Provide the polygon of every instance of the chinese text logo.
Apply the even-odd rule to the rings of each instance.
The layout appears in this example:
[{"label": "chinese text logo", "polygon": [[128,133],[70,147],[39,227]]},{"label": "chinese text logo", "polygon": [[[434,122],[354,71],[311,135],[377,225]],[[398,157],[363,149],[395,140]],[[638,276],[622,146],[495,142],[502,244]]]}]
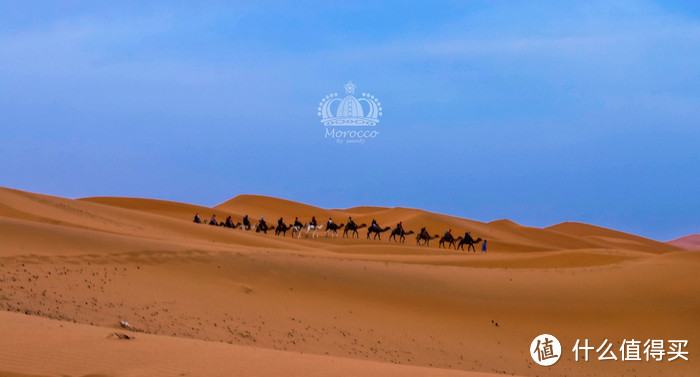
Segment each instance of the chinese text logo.
[{"label": "chinese text logo", "polygon": [[543,334],[536,337],[531,343],[530,350],[531,355],[534,361],[543,366],[550,366],[557,362],[561,356],[561,345],[557,338],[548,334]]}]

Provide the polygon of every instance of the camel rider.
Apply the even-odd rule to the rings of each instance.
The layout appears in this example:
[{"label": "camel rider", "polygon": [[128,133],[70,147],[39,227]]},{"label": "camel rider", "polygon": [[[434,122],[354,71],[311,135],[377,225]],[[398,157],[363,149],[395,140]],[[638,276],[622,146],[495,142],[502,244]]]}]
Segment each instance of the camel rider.
[{"label": "camel rider", "polygon": [[228,227],[233,227],[232,217],[230,215],[226,218],[225,225]]},{"label": "camel rider", "polygon": [[375,219],[374,220],[373,218],[371,227],[377,229],[379,229],[380,228]]},{"label": "camel rider", "polygon": [[353,221],[351,216],[350,215],[348,222],[348,226],[349,228],[353,228],[355,225],[354,221]]},{"label": "camel rider", "polygon": [[210,220],[209,225],[218,225],[218,223],[216,219],[216,215],[214,214],[213,214]]},{"label": "camel rider", "polygon": [[399,230],[402,235],[404,232],[403,226],[402,225],[402,221],[400,221],[397,225],[397,227]]},{"label": "camel rider", "polygon": [[198,213],[196,213],[195,217],[194,215],[194,220],[192,220],[196,223],[201,223],[201,221],[200,217]]},{"label": "camel rider", "polygon": [[303,224],[298,220],[298,217],[295,217],[294,226],[297,227],[297,226],[301,228],[302,226],[303,228]]},{"label": "camel rider", "polygon": [[250,224],[251,225],[247,214],[246,214],[243,219],[243,225],[249,228],[250,228]]},{"label": "camel rider", "polygon": [[447,232],[446,230],[444,237],[445,235],[445,238],[449,239],[452,238],[451,231],[451,230],[450,228]]},{"label": "camel rider", "polygon": [[284,224],[283,217],[280,217],[278,221],[278,227],[282,227]]},{"label": "camel rider", "polygon": [[327,228],[331,228],[330,227],[333,223],[332,217],[331,219],[330,217],[327,223]]},{"label": "camel rider", "polygon": [[474,243],[474,240],[470,234],[470,232],[466,232],[464,238],[465,241],[469,243]]},{"label": "camel rider", "polygon": [[266,222],[264,221],[264,217],[261,217],[259,221],[259,228],[262,229],[266,229],[267,225],[266,227]]},{"label": "camel rider", "polygon": [[426,235],[427,233],[427,231],[425,227],[422,227],[420,233],[422,235]]},{"label": "camel rider", "polygon": [[317,227],[317,219],[316,221],[315,216],[312,216],[312,219],[310,224],[314,226],[315,227]]}]

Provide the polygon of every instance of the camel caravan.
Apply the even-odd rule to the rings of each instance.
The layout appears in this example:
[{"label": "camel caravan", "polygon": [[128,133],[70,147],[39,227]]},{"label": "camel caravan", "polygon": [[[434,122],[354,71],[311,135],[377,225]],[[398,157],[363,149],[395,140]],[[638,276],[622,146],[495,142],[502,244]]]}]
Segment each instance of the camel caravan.
[{"label": "camel caravan", "polygon": [[[373,219],[369,227],[365,224],[356,224],[350,216],[347,224],[336,224],[331,218],[324,224],[319,224],[314,216],[310,222],[303,223],[296,217],[293,223],[286,224],[282,218],[278,219],[277,226],[269,226],[263,218],[259,219],[257,224],[251,224],[249,217],[245,215],[241,222],[234,223],[230,215],[223,221],[217,221],[215,213],[208,221],[203,221],[197,213],[194,217],[193,223],[204,224],[267,234],[268,231],[274,231],[276,236],[286,236],[287,232],[291,232],[291,237],[301,238],[303,232],[306,238],[318,238],[325,225],[325,237],[339,237],[342,231],[342,238],[359,238],[359,229],[367,228],[366,239],[381,240],[382,233],[391,231],[388,240],[398,243],[404,243],[408,235],[416,234],[413,230],[406,231],[401,221],[394,228],[388,227],[383,228]],[[416,235],[416,243],[420,246],[429,246],[431,240],[439,238],[438,247],[466,251],[476,251],[476,245],[481,244],[481,251],[486,253],[486,241],[479,238],[474,239],[469,232],[465,232],[464,236],[453,237],[451,229],[447,230],[442,237],[437,234],[431,235],[424,226]]]}]

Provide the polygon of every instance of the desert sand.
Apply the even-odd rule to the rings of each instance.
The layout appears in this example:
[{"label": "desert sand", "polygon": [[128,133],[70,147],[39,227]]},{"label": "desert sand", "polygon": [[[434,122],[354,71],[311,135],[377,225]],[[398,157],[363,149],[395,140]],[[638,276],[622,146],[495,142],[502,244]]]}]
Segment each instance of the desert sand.
[{"label": "desert sand", "polygon": [[[212,208],[153,199],[107,198],[68,199],[2,188],[0,194],[0,375],[17,376],[484,376],[502,374],[528,376],[698,376],[697,344],[700,334],[700,253],[633,235],[582,223],[564,223],[540,229],[501,220],[486,223],[408,208],[359,207],[346,209],[325,209],[275,198],[243,194]],[[192,223],[196,212],[205,220],[215,213],[220,221],[230,214],[237,223],[247,213],[253,221],[262,216],[273,226],[280,215],[289,223],[296,215],[305,223],[314,215],[322,224],[331,216],[336,223],[345,223],[350,215],[359,224],[376,219],[382,227],[402,222],[408,231],[426,227],[431,234],[441,234],[448,229],[488,240],[488,253],[440,249],[436,239],[427,247],[418,247],[412,235],[402,244],[388,241],[389,231],[379,240],[366,240],[366,229],[360,229],[360,238],[292,238]],[[616,354],[623,339],[688,339],[689,361],[599,361],[593,352],[590,362],[575,362],[571,350],[576,340],[588,338],[597,348],[606,338],[614,342]],[[530,342],[541,333],[553,334],[562,342],[562,358],[550,368],[536,365],[529,354]],[[127,334],[135,339],[118,340],[113,333]],[[119,321],[127,321],[133,328],[120,328]]]},{"label": "desert sand", "polygon": [[700,250],[700,234],[692,234],[686,236],[680,237],[676,239],[665,242],[667,243],[680,248],[688,250]]}]

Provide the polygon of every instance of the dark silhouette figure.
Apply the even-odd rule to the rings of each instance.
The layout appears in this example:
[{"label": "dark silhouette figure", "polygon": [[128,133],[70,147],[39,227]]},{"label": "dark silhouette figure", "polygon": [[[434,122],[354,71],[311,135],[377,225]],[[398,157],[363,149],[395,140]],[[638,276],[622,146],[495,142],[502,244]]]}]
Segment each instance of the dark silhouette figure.
[{"label": "dark silhouette figure", "polygon": [[348,234],[351,230],[352,233],[350,237],[355,237],[359,238],[358,228],[359,229],[364,228],[368,226],[366,224],[362,224],[358,226],[357,224],[353,222],[349,222],[349,223],[345,225],[344,231],[343,233],[343,237],[348,237]]},{"label": "dark silhouette figure", "polygon": [[[396,242],[404,243],[406,237],[405,236],[407,235],[414,234],[414,231],[410,231],[406,232],[403,228],[404,227],[398,227],[397,225],[397,227],[393,229],[391,234],[389,240],[393,240],[392,239]],[[398,235],[398,239],[397,241],[397,237]]]},{"label": "dark silhouette figure", "polygon": [[457,248],[456,243],[457,242],[463,239],[463,238],[464,237],[460,236],[456,239],[450,234],[452,233],[446,233],[439,241],[439,247],[444,248],[445,246],[443,245],[447,244],[447,248],[449,249],[454,246],[456,251]]},{"label": "dark silhouette figure", "polygon": [[338,224],[331,222],[330,221],[326,230],[326,236],[327,238],[330,232],[332,238],[333,237],[337,237],[338,235],[338,229],[339,229],[343,228],[344,224],[341,223],[339,226]]},{"label": "dark silhouette figure", "polygon": [[304,225],[303,223],[299,221],[298,217],[295,217],[295,220],[293,225],[291,229],[292,231],[292,238],[294,237],[295,233],[298,233],[299,237],[301,235],[301,231],[304,227]]},{"label": "dark silhouette figure", "polygon": [[377,239],[378,237],[381,241],[381,233],[382,233],[391,229],[390,227],[380,228],[378,226],[374,227],[372,227],[368,228],[367,237],[368,240],[369,239],[371,233],[374,233],[374,238],[372,239]]},{"label": "dark silhouette figure", "polygon": [[194,217],[193,222],[196,223],[201,224],[202,222],[198,213],[196,213],[196,215]]},{"label": "dark silhouette figure", "polygon": [[275,235],[279,235],[281,232],[283,235],[283,237],[286,236],[286,232],[292,229],[293,227],[292,225],[288,226],[283,222],[278,222],[278,225],[275,230]]},{"label": "dark silhouette figure", "polygon": [[418,245],[421,246],[423,245],[421,242],[425,242],[424,243],[425,246],[429,246],[429,242],[432,238],[433,239],[441,237],[438,235],[431,236],[426,229],[427,228],[422,228],[420,233],[417,235],[416,240]]},{"label": "dark silhouette figure", "polygon": [[235,228],[235,226],[232,220],[232,217],[230,216],[228,216],[225,221],[222,225],[223,226],[229,228]]},{"label": "dark silhouette figure", "polygon": [[251,225],[250,221],[248,217],[248,215],[245,215],[243,219],[243,229],[246,230],[250,230],[252,226]]},{"label": "dark silhouette figure", "polygon": [[267,235],[267,231],[270,230],[274,230],[275,228],[267,225],[264,219],[261,218],[259,221],[259,224],[256,229],[256,232],[262,232]]},{"label": "dark silhouette figure", "polygon": [[466,251],[468,251],[472,248],[475,253],[476,249],[474,245],[479,243],[482,239],[481,238],[477,238],[476,240],[473,239],[469,232],[466,232],[464,238],[458,243],[457,247],[464,251],[464,245],[467,244],[468,246]]}]

